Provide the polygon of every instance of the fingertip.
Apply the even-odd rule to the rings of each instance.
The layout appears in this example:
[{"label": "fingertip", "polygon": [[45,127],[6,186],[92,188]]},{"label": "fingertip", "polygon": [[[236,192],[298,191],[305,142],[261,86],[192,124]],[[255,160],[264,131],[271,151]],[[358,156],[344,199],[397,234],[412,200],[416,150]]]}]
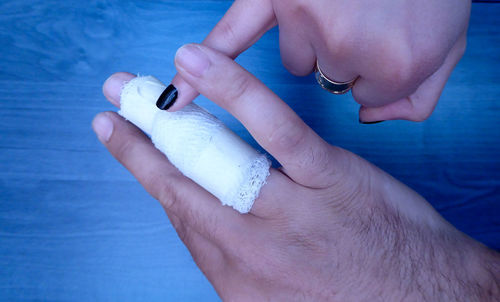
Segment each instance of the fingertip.
[{"label": "fingertip", "polygon": [[114,128],[113,122],[112,121],[108,112],[102,112],[97,115],[94,118],[92,122],[92,127],[94,131],[98,137],[99,140],[104,144],[108,142],[113,132]]},{"label": "fingertip", "polygon": [[211,65],[211,60],[207,52],[207,47],[200,44],[191,43],[184,45],[177,50],[174,61],[176,67],[179,73],[183,76],[190,76],[196,79],[201,78],[210,67]]},{"label": "fingertip", "polygon": [[373,108],[369,107],[361,106],[359,110],[359,122],[362,124],[367,124],[378,121],[387,120],[388,120],[387,116],[382,113],[381,107],[375,107]]},{"label": "fingertip", "polygon": [[136,77],[135,75],[127,72],[117,72],[110,76],[104,83],[102,89],[104,95],[111,103],[117,107],[120,107],[120,95],[123,87],[125,83]]},{"label": "fingertip", "polygon": [[178,96],[175,102],[168,110],[169,112],[173,112],[177,111],[181,109],[194,100],[199,94],[196,90],[189,85],[178,73],[174,78],[171,83],[175,86],[178,92]]}]

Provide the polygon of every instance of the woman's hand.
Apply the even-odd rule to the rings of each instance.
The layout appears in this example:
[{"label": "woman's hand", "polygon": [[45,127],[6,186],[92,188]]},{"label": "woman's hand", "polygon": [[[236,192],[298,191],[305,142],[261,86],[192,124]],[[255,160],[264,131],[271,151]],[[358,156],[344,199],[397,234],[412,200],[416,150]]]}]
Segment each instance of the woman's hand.
[{"label": "woman's hand", "polygon": [[[465,51],[467,29],[470,12],[470,0],[443,0],[439,1],[417,0],[396,1],[392,0],[373,1],[365,0],[317,0],[313,1],[293,0],[236,0],[226,14],[202,43],[234,58],[253,44],[270,28],[278,23],[280,34],[280,47],[283,63],[292,74],[305,76],[314,70],[316,59],[324,74],[331,79],[340,82],[352,80],[359,77],[352,90],[353,98],[362,105],[359,114],[360,120],[365,122],[396,119],[422,121],[430,116],[453,69]],[[179,98],[171,110],[177,110],[193,100],[198,92],[178,75],[172,81],[179,91]]]},{"label": "woman's hand", "polygon": [[[233,301],[301,300],[376,301],[426,300],[441,301],[459,300],[470,301],[493,299],[498,292],[499,256],[465,236],[443,220],[422,197],[384,172],[350,152],[328,144],[310,128],[281,100],[258,80],[222,53],[201,45],[186,45],[177,52],[175,62],[180,76],[195,89],[224,108],[241,121],[260,145],[279,161],[281,169],[273,169],[250,213],[242,215],[228,207],[222,206],[216,198],[184,176],[157,150],[140,130],[114,113],[102,113],[95,118],[93,125],[101,141],[118,160],[131,171],[151,195],[160,201],[172,223],[198,265],[224,300]],[[106,81],[103,94],[114,104],[119,106],[120,87],[134,75],[119,72]]]}]

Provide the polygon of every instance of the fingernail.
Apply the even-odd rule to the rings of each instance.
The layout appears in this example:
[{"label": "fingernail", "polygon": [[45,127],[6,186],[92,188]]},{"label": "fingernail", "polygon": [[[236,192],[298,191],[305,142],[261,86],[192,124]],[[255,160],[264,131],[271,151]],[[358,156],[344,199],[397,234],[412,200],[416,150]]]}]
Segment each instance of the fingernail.
[{"label": "fingernail", "polygon": [[161,110],[168,110],[175,102],[177,98],[178,94],[176,87],[171,84],[162,92],[156,103],[157,108]]},{"label": "fingernail", "polygon": [[384,120],[376,121],[364,122],[360,120],[359,119],[359,123],[364,124],[375,124],[379,123],[384,122]]},{"label": "fingernail", "polygon": [[201,77],[205,71],[210,65],[210,61],[207,55],[196,45],[189,44],[180,48],[177,52],[175,57],[175,61],[177,65],[196,77]]},{"label": "fingernail", "polygon": [[113,131],[113,124],[109,117],[108,117],[106,113],[101,113],[95,117],[92,123],[92,126],[98,137],[101,142],[104,143],[108,142]]}]

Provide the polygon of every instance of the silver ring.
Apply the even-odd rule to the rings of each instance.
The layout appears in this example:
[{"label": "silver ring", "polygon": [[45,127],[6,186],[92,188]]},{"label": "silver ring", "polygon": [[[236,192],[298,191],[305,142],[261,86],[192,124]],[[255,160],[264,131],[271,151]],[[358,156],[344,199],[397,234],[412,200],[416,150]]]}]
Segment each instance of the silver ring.
[{"label": "silver ring", "polygon": [[325,76],[321,70],[319,66],[318,61],[316,61],[316,65],[315,76],[317,81],[322,88],[334,94],[344,94],[348,92],[354,85],[358,77],[350,81],[344,82],[340,82],[334,81]]}]

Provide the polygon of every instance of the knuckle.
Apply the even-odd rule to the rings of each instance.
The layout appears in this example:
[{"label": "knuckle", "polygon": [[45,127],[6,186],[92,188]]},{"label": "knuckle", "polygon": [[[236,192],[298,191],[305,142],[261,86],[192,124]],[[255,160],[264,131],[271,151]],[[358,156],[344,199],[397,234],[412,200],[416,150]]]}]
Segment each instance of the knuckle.
[{"label": "knuckle", "polygon": [[129,160],[133,155],[137,146],[138,145],[134,143],[134,140],[128,139],[121,143],[116,147],[115,156],[122,164],[126,165],[129,161]]},{"label": "knuckle", "polygon": [[[335,58],[338,58],[342,60],[348,58],[353,51],[353,46],[352,42],[350,38],[346,33],[350,32],[346,29],[341,29],[330,35],[323,35],[329,38],[325,42],[328,50],[328,54]],[[335,26],[340,26],[344,27],[346,25],[338,25],[336,22]]]},{"label": "knuckle", "polygon": [[221,98],[223,107],[229,108],[237,102],[241,101],[245,99],[246,95],[250,94],[254,86],[252,78],[244,72],[238,70],[231,79],[231,85],[229,90],[224,92]]},{"label": "knuckle", "polygon": [[388,82],[393,82],[396,87],[405,86],[410,82],[414,76],[414,63],[411,55],[408,50],[397,49],[391,52],[393,53],[385,56],[383,63],[385,67],[382,74],[383,79]]},{"label": "knuckle", "polygon": [[416,56],[408,43],[401,39],[397,39],[387,43],[382,47],[378,62],[377,61],[376,76],[377,82],[384,85],[381,85],[385,101],[395,101],[403,97],[416,90],[421,83],[428,75],[427,68],[420,58],[422,56]]},{"label": "knuckle", "polygon": [[[178,211],[179,204],[179,200],[181,199],[179,192],[179,181],[177,180],[178,176],[169,175],[171,176],[164,177],[162,181],[157,184],[158,188],[153,190],[157,192],[157,197],[160,202],[166,211],[173,211],[174,213]],[[150,180],[154,183],[159,181],[157,178]]]},{"label": "knuckle", "polygon": [[297,150],[298,147],[302,145],[308,133],[306,125],[297,121],[289,120],[284,121],[273,126],[266,139],[268,144],[274,148],[278,148],[278,152],[282,150],[289,152],[292,150]]},{"label": "knuckle", "polygon": [[217,23],[214,30],[219,38],[220,41],[227,41],[228,45],[230,43],[238,43],[239,39],[239,35],[236,35],[233,23],[228,20],[224,18],[218,23]]},{"label": "knuckle", "polygon": [[266,141],[277,154],[282,154],[285,158],[281,157],[287,162],[288,167],[292,166],[296,169],[311,169],[311,167],[317,168],[318,174],[325,174],[330,168],[329,162],[330,156],[328,152],[328,148],[324,148],[321,144],[314,143],[314,146],[311,145],[310,136],[311,138],[311,131],[306,124],[292,121],[287,121],[274,127],[271,131]]},{"label": "knuckle", "polygon": [[223,230],[222,223],[219,218],[215,215],[209,214],[211,215],[205,215],[204,217],[200,217],[200,212],[196,215],[191,215],[190,219],[197,221],[202,221],[202,219],[207,222],[199,226],[207,237],[207,239],[213,242],[225,242],[224,238],[226,234]]},{"label": "knuckle", "polygon": [[[336,60],[348,60],[356,51],[357,47],[355,42],[352,38],[352,34],[351,34],[353,25],[352,21],[349,17],[343,16],[338,16],[338,18],[335,18],[321,25],[319,25],[321,30],[320,34],[323,38],[325,44],[324,45],[328,51],[327,54],[333,58],[339,58]],[[336,30],[332,32],[331,28],[335,28]]]},{"label": "knuckle", "polygon": [[302,155],[300,161],[298,161],[298,165],[305,168],[310,167],[315,167],[316,175],[322,176],[327,175],[331,173],[330,157],[330,153],[326,150],[322,148],[318,148],[308,147]]},{"label": "knuckle", "polygon": [[376,51],[374,57],[381,58],[375,62],[377,62],[377,71],[380,77],[385,81],[394,83],[395,88],[412,81],[414,79],[418,65],[417,59],[418,57],[419,48],[413,47],[411,38],[403,29],[392,34],[379,44],[379,47]]},{"label": "knuckle", "polygon": [[412,60],[413,66],[413,76],[412,80],[417,83],[420,84],[434,73],[442,66],[446,59],[448,55],[448,51],[443,51],[443,49],[433,44],[434,45],[423,46],[419,48],[413,56]]},{"label": "knuckle", "polygon": [[310,2],[311,1],[305,0],[298,0],[291,3],[291,7],[296,14],[299,13],[307,11],[309,11],[311,7]]},{"label": "knuckle", "polygon": [[170,222],[173,228],[177,230],[183,227],[182,222],[176,215],[169,215]]},{"label": "knuckle", "polygon": [[172,222],[172,224],[176,231],[179,238],[185,245],[189,247],[190,245],[190,238],[187,226],[179,219],[176,219],[176,223]]},{"label": "knuckle", "polygon": [[413,87],[415,88],[436,71],[444,62],[448,54],[448,50],[439,43],[430,43],[432,42],[414,44],[407,38],[401,37],[389,43],[385,48],[385,53],[383,63],[386,71],[384,79],[393,81],[396,87]]}]

